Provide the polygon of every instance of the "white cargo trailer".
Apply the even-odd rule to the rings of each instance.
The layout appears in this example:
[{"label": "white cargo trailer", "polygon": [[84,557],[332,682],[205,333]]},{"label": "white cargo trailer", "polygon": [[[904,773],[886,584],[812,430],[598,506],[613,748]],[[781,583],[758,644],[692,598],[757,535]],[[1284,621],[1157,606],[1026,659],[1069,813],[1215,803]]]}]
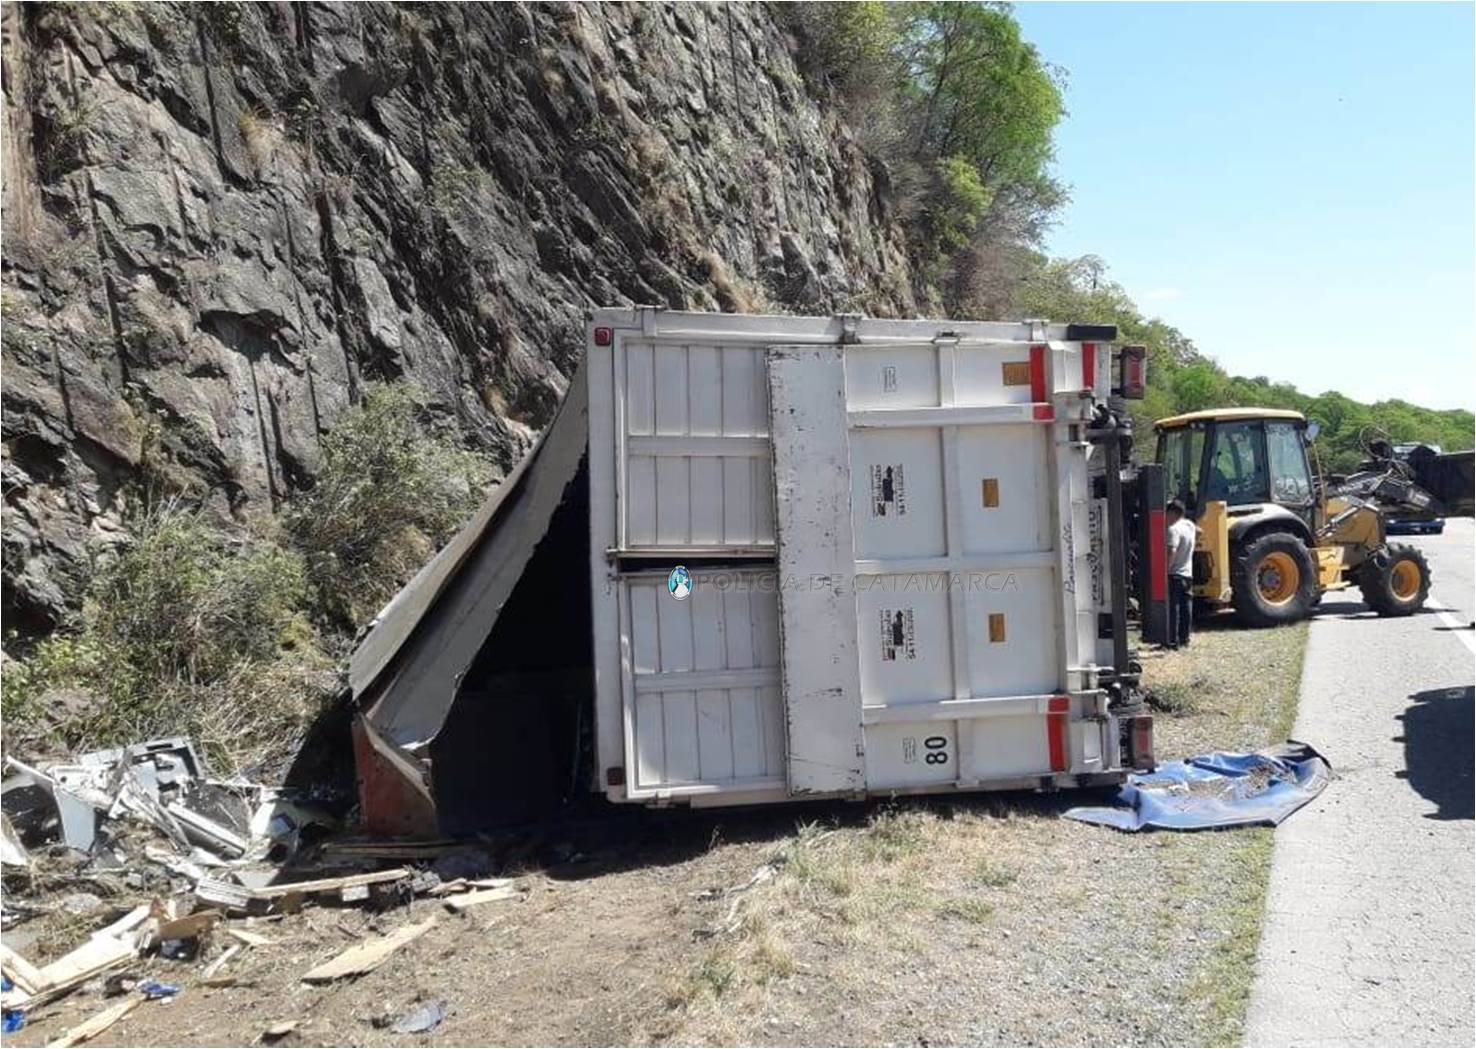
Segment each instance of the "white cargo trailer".
[{"label": "white cargo trailer", "polygon": [[1151,719],[1141,709],[1125,647],[1122,511],[1110,395],[1133,381],[1110,344],[1115,331],[1092,326],[698,314],[639,308],[595,310],[588,327],[588,460],[594,647],[594,784],[613,801],[653,804],[730,805],[816,797],[1062,786],[1113,781],[1151,761]]}]

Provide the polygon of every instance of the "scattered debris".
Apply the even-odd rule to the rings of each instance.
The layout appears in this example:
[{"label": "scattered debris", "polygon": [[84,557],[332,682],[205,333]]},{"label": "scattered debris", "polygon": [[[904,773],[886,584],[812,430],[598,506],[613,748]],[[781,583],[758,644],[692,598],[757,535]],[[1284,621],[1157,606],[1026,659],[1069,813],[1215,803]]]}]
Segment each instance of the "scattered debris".
[{"label": "scattered debris", "polygon": [[[477,842],[443,840],[329,841],[335,822],[314,796],[242,781],[212,779],[189,739],[169,737],[32,766],[7,756],[0,799],[0,858],[4,864],[6,946],[0,946],[0,998],[7,1033],[36,1022],[36,1008],[78,989],[108,998],[107,1008],[59,1035],[53,1045],[76,1045],[97,1038],[147,1000],[172,998],[186,988],[249,985],[264,969],[243,963],[250,951],[282,942],[228,916],[278,921],[308,905],[370,904],[379,909],[406,905],[417,896],[434,896],[454,912],[522,896],[513,878],[497,876],[491,853]],[[430,917],[381,935],[369,935],[306,973],[302,981],[316,985],[368,973],[435,926]],[[98,926],[70,951],[42,966],[21,954],[90,919]],[[448,1015],[446,1001],[422,1003],[392,1022],[396,1034],[429,1032]],[[281,1020],[262,1032],[262,1042],[275,1042],[300,1027],[300,1020]],[[167,960],[150,969],[147,957]],[[17,934],[18,923],[36,923]]]},{"label": "scattered debris", "polygon": [[278,1040],[297,1029],[300,1023],[298,1020],[277,1021],[263,1030],[262,1037],[263,1041],[272,1042]]},{"label": "scattered debris", "polygon": [[0,943],[0,973],[26,994],[31,995],[37,994],[46,981],[40,970],[12,949]]},{"label": "scattered debris", "polygon": [[172,997],[178,994],[180,989],[178,985],[153,981],[147,981],[137,985],[136,990],[141,993],[148,999],[152,1000]]},{"label": "scattered debris", "polygon": [[724,918],[714,926],[696,929],[693,934],[698,940],[734,933],[742,924],[738,913],[744,898],[743,894],[773,878],[777,872],[778,865],[775,861],[760,866],[746,883],[738,886],[732,886],[725,889],[706,889],[694,894],[698,899],[713,900],[724,898],[732,898],[732,902]]},{"label": "scattered debris", "polygon": [[393,1023],[389,1029],[396,1034],[415,1034],[428,1032],[438,1026],[447,1014],[447,1003],[443,1001],[433,1001],[408,1012]]},{"label": "scattered debris", "polygon": [[153,940],[162,943],[196,940],[210,931],[222,918],[221,912],[216,910],[203,910],[179,917],[156,915],[157,927],[153,932]]},{"label": "scattered debris", "polygon": [[136,1009],[146,1000],[144,995],[139,994],[130,996],[102,1010],[83,1022],[71,1028],[60,1037],[48,1043],[48,1049],[52,1047],[69,1047],[81,1044],[103,1033]]},{"label": "scattered debris", "polygon": [[268,884],[258,888],[251,888],[204,877],[195,885],[195,896],[201,901],[219,904],[232,911],[264,913],[277,909],[288,911],[297,909],[303,897],[331,892],[338,893],[344,902],[367,898],[369,886],[387,885],[411,878],[416,873],[404,868],[310,880]]},{"label": "scattered debris", "polygon": [[431,929],[437,922],[433,917],[422,922],[404,926],[385,936],[369,939],[350,947],[326,962],[314,968],[301,978],[308,983],[325,983],[349,976],[361,975],[373,971],[398,949],[412,942]]},{"label": "scattered debris", "polygon": [[91,914],[102,909],[106,906],[100,896],[90,892],[76,892],[63,897],[60,902],[60,908],[67,913],[76,916]]},{"label": "scattered debris", "polygon": [[254,896],[252,891],[238,884],[201,876],[195,883],[194,892],[197,899],[203,902],[219,904],[233,911],[245,911],[250,909]]},{"label": "scattered debris", "polygon": [[472,907],[487,903],[518,898],[522,895],[518,890],[510,887],[499,887],[448,896],[444,901],[446,907],[453,912],[458,913]]},{"label": "scattered debris", "polygon": [[29,856],[8,816],[0,811],[0,866],[28,868],[30,863]]},{"label": "scattered debris", "polygon": [[[137,954],[136,947],[112,936],[99,933],[63,957],[32,972],[26,972],[32,991],[24,990],[18,981],[11,989],[0,993],[0,1005],[7,1009],[30,1007],[55,997],[125,962],[133,960]],[[17,967],[16,954],[10,961],[10,967]]]},{"label": "scattered debris", "polygon": [[511,878],[487,878],[475,879],[459,878],[452,881],[444,882],[429,890],[430,894],[436,896],[444,896],[473,889],[493,889],[513,885],[516,879]]},{"label": "scattered debris", "polygon": [[244,945],[254,947],[265,947],[275,945],[277,941],[247,929],[235,928],[228,928],[225,933],[234,938]]},{"label": "scattered debris", "polygon": [[41,771],[12,758],[6,758],[6,765],[14,771],[0,782],[0,808],[10,820],[22,843],[31,847],[59,837],[70,848],[82,852],[90,851],[96,838],[97,813],[92,804]]},{"label": "scattered debris", "polygon": [[207,965],[201,972],[201,980],[208,980],[214,977],[219,970],[246,946],[238,943],[228,948]]}]

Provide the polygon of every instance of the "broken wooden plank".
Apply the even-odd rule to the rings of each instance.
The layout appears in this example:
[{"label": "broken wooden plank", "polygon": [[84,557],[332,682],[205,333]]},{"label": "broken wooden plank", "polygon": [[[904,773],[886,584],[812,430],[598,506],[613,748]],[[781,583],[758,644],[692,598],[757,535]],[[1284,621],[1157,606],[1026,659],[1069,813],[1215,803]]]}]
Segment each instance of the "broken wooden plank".
[{"label": "broken wooden plank", "polygon": [[108,937],[121,940],[127,939],[124,934],[132,931],[144,923],[151,916],[152,908],[151,904],[141,904],[131,910],[109,925],[92,933],[91,938]]},{"label": "broken wooden plank", "polygon": [[229,948],[207,965],[201,973],[201,980],[209,980],[232,958],[243,949],[245,945],[238,943]]},{"label": "broken wooden plank", "polygon": [[138,954],[132,945],[107,937],[102,937],[89,940],[66,955],[39,969],[44,984],[39,994],[48,995],[71,988],[117,965],[135,958]]},{"label": "broken wooden plank", "polygon": [[475,879],[459,878],[441,884],[430,890],[430,895],[439,896],[445,896],[474,889],[487,889],[498,888],[514,884],[516,879],[508,877]]},{"label": "broken wooden plank", "polygon": [[194,891],[196,898],[204,902],[219,904],[235,911],[249,911],[255,899],[252,891],[242,886],[216,879],[202,878],[196,882]]},{"label": "broken wooden plank", "polygon": [[246,946],[263,947],[275,945],[277,941],[248,929],[234,928],[227,928],[225,933]]},{"label": "broken wooden plank", "polygon": [[160,921],[153,937],[155,942],[196,938],[206,933],[225,917],[222,912],[215,910],[202,910],[188,915]]},{"label": "broken wooden plank", "polygon": [[36,994],[44,984],[44,978],[40,970],[17,952],[0,943],[0,970],[19,988],[28,995]]},{"label": "broken wooden plank", "polygon": [[358,889],[372,885],[397,881],[410,876],[414,873],[404,867],[389,870],[313,880],[266,885],[254,889],[214,879],[202,878],[195,885],[195,896],[199,900],[220,905],[237,912],[252,912],[273,908],[292,910],[309,894],[334,891],[342,893],[347,889],[349,899],[354,898]]},{"label": "broken wooden plank", "polygon": [[448,909],[458,913],[468,908],[486,903],[517,898],[522,894],[517,890],[507,886],[488,889],[449,896],[443,901]]},{"label": "broken wooden plank", "polygon": [[323,983],[349,976],[359,975],[372,971],[381,965],[395,951],[418,938],[436,925],[436,918],[432,917],[423,922],[404,926],[385,936],[363,941],[348,948],[333,958],[317,966],[302,977],[303,981],[309,983]]},{"label": "broken wooden plank", "polygon": [[406,868],[396,868],[389,870],[348,876],[270,885],[249,891],[253,897],[259,899],[271,899],[292,893],[308,894],[329,891],[340,891],[345,888],[397,881],[412,876],[413,872]]},{"label": "broken wooden plank", "polygon": [[134,994],[100,1011],[81,1023],[71,1028],[58,1038],[48,1043],[48,1049],[55,1047],[63,1049],[81,1044],[103,1033],[137,1008],[146,998],[140,994]]}]

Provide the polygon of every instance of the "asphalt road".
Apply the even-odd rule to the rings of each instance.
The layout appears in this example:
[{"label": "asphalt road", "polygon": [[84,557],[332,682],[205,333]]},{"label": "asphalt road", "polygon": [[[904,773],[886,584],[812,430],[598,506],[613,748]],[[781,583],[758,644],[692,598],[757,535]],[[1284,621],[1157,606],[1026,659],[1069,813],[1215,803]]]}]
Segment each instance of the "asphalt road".
[{"label": "asphalt road", "polygon": [[1476,534],[1471,520],[1450,521],[1443,536],[1396,538],[1423,548],[1432,564],[1432,611],[1403,619],[1380,619],[1363,610],[1356,591],[1329,595],[1311,628],[1294,736],[1320,749],[1338,776],[1320,797],[1277,829],[1265,922],[1245,1039],[1252,1046],[1392,1045],[1476,1045],[1473,1017],[1473,862],[1476,858],[1473,812],[1473,683],[1476,679],[1476,631],[1464,629],[1473,619]]}]

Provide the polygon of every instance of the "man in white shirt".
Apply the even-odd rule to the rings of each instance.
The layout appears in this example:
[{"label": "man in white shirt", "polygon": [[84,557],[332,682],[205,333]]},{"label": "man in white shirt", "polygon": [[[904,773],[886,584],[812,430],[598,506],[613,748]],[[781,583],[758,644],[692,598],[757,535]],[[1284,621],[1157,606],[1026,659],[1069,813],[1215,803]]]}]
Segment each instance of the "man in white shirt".
[{"label": "man in white shirt", "polygon": [[1166,506],[1169,598],[1168,622],[1169,648],[1186,647],[1190,641],[1193,615],[1192,580],[1192,563],[1197,531],[1195,524],[1185,516],[1184,504],[1174,498]]}]

